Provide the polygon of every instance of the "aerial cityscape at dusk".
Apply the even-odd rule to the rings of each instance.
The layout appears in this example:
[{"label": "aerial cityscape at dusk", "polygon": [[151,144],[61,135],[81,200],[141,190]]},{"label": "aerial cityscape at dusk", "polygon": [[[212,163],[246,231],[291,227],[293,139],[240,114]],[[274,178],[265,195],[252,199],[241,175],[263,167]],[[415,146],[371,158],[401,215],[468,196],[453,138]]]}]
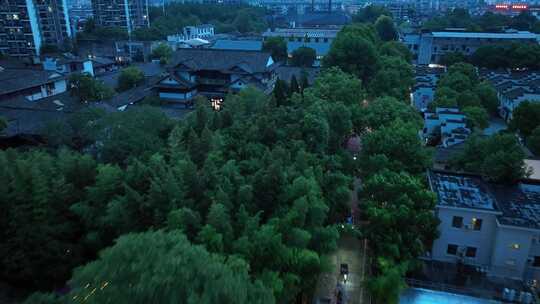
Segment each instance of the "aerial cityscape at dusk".
[{"label": "aerial cityscape at dusk", "polygon": [[469,0],[0,0],[0,304],[106,303],[267,304],[467,304],[540,303],[540,1]]}]

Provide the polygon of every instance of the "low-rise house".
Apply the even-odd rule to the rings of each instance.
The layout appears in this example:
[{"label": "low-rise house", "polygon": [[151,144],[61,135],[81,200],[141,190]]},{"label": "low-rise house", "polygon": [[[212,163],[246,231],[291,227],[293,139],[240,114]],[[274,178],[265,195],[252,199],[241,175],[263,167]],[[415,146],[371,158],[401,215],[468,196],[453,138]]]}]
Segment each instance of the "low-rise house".
[{"label": "low-rise house", "polygon": [[429,105],[434,100],[435,92],[438,80],[445,71],[445,68],[431,68],[424,66],[415,66],[415,84],[412,90],[411,97],[411,101],[414,107],[419,111],[425,111]]},{"label": "low-rise house", "polygon": [[536,283],[540,278],[540,184],[529,180],[521,181],[518,185],[508,186],[496,185],[487,183],[478,176],[459,174],[442,171],[429,171],[428,175],[429,185],[438,197],[435,213],[440,221],[438,228],[440,235],[433,245],[428,259],[450,263],[461,263],[472,266],[489,276],[520,280],[529,283]]},{"label": "low-rise house", "polygon": [[0,68],[0,101],[19,96],[23,96],[26,100],[34,101],[51,96],[66,92],[67,88],[67,82],[65,76],[57,72],[49,71],[26,69],[8,69]]},{"label": "low-rise house", "polygon": [[37,101],[29,100],[22,95],[4,99],[0,98],[0,115],[7,120],[7,127],[2,133],[0,137],[11,138],[17,137],[40,136],[45,132],[47,124],[53,122],[59,122],[68,119],[69,115],[85,107],[75,98],[71,96],[69,92],[64,92],[59,94],[43,98]]},{"label": "low-rise house", "polygon": [[92,60],[87,58],[81,58],[65,54],[67,55],[50,56],[46,56],[42,61],[43,70],[50,71],[55,71],[64,74],[77,73],[75,72],[87,73],[93,76],[94,74],[94,70]]},{"label": "low-rise house", "polygon": [[215,32],[214,26],[211,24],[201,24],[203,25],[192,26],[188,26],[184,27],[182,33],[167,36],[167,41],[171,43],[180,43],[188,40],[195,39],[202,39],[207,40],[213,37]]},{"label": "low-rise house", "polygon": [[117,71],[119,68],[119,66],[116,61],[113,60],[105,57],[100,57],[92,56],[91,60],[93,71],[92,75],[97,76],[111,72]]},{"label": "low-rise house", "polygon": [[507,121],[511,121],[513,112],[523,101],[540,102],[540,72],[535,71],[523,72],[489,71],[483,73],[483,77],[492,83],[497,92],[497,96],[499,100],[499,115]]},{"label": "low-rise house", "polygon": [[465,114],[460,112],[458,108],[453,108],[449,107],[447,108],[437,107],[435,112],[424,112],[424,127],[422,131],[422,137],[427,141],[431,138],[440,138],[441,144],[444,148],[464,142],[471,132],[471,131],[467,126]]},{"label": "low-rise house", "polygon": [[179,49],[174,54],[167,69],[168,73],[155,86],[161,99],[173,102],[178,102],[191,105],[193,98],[199,95],[205,96],[211,100],[214,107],[218,108],[227,93],[234,93],[248,86],[253,86],[267,93],[272,91],[276,79],[275,64],[269,53],[256,51],[221,50],[213,49]]}]

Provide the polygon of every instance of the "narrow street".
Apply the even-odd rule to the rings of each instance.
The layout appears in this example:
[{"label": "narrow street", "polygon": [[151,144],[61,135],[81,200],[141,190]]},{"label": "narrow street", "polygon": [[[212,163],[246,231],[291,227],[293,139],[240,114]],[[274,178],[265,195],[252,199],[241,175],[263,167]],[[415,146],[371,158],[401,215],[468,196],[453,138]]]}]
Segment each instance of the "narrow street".
[{"label": "narrow street", "polygon": [[[363,286],[363,282],[366,276],[366,254],[365,241],[349,235],[344,235],[338,242],[338,249],[328,257],[330,264],[330,271],[320,275],[314,297],[313,303],[333,303],[337,303],[337,296],[338,286],[341,285],[344,291],[343,304],[365,304],[370,302],[364,300],[367,298]],[[353,220],[355,224],[358,213],[358,201],[356,195],[360,182],[357,178],[354,184],[354,189],[351,194],[350,207]],[[349,273],[347,277],[347,281],[343,283],[343,277],[340,272],[340,268],[342,264],[347,264]]]}]

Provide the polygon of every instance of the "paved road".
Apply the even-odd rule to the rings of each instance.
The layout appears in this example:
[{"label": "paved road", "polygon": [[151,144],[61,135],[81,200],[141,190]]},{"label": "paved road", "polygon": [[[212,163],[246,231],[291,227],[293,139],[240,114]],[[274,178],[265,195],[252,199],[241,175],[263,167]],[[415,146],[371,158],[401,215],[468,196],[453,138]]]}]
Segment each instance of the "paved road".
[{"label": "paved road", "polygon": [[[329,256],[330,266],[330,271],[321,274],[319,278],[314,296],[315,304],[317,299],[329,299],[331,303],[336,303],[336,290],[338,284],[342,284],[345,291],[345,299],[344,304],[362,304],[367,302],[362,300],[365,296],[362,282],[365,277],[365,271],[364,267],[365,261],[365,253],[363,241],[351,236],[342,236],[338,243],[338,249]],[[351,199],[349,203],[351,207],[351,212],[353,216],[353,222],[355,222],[354,218],[358,217],[358,203],[356,194],[360,183],[357,179],[354,184],[355,188],[351,194]],[[340,264],[347,264],[349,271],[347,282],[344,283],[340,271]]]},{"label": "paved road", "polygon": [[[315,294],[315,299],[322,299],[326,298],[331,300],[331,303],[336,303],[336,292],[338,283],[342,283],[345,291],[345,303],[350,304],[360,304],[364,302],[360,300],[362,296],[362,279],[364,275],[363,270],[362,261],[363,248],[362,241],[354,237],[348,236],[344,236],[339,241],[337,250],[329,256],[330,266],[330,272],[322,273],[319,278]],[[348,264],[349,273],[346,284],[343,279],[340,274],[340,264]]]}]

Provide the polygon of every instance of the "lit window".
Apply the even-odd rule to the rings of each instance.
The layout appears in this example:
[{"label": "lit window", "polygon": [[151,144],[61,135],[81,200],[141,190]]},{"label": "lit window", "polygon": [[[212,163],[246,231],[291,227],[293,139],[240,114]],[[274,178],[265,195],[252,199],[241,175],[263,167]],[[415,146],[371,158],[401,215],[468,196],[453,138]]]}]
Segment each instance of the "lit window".
[{"label": "lit window", "polygon": [[473,218],[472,221],[472,223],[473,229],[478,231],[481,230],[482,224],[482,219]]},{"label": "lit window", "polygon": [[520,248],[520,244],[514,243],[515,244],[511,244],[510,246],[512,249],[519,250]]},{"label": "lit window", "polygon": [[13,14],[13,20],[19,20],[19,15],[15,14]]},{"label": "lit window", "polygon": [[211,101],[211,105],[214,110],[219,111],[221,108],[223,100],[223,98],[212,98]]}]

